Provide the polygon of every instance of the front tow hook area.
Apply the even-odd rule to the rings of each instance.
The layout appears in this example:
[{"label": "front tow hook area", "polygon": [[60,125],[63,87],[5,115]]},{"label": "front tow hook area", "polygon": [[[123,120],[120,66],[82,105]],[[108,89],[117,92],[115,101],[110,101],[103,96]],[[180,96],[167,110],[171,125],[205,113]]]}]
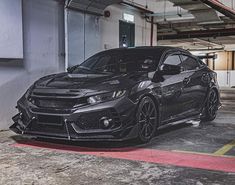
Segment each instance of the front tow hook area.
[{"label": "front tow hook area", "polygon": [[14,124],[11,126],[10,127],[11,130],[17,133],[19,133],[24,134],[25,130],[29,127],[29,125],[37,118],[33,117],[25,124],[23,123],[22,114],[23,113],[19,113],[12,118],[13,122],[14,120]]}]

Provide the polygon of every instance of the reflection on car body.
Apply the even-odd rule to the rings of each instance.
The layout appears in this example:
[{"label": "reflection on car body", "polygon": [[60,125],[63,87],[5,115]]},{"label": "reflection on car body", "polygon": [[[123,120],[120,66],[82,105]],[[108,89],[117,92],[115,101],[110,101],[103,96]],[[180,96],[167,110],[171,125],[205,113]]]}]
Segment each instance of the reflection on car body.
[{"label": "reflection on car body", "polygon": [[157,129],[164,125],[176,122],[196,119],[211,120],[215,119],[217,111],[220,105],[220,101],[216,73],[211,70],[202,62],[187,51],[178,48],[164,47],[139,47],[135,48],[126,48],[114,49],[101,52],[91,57],[80,65],[70,67],[67,72],[47,76],[40,79],[31,86],[17,103],[19,113],[13,117],[14,123],[10,128],[17,133],[31,136],[47,138],[52,138],[68,140],[125,140],[134,138],[138,138],[140,142],[148,142],[154,135]]}]

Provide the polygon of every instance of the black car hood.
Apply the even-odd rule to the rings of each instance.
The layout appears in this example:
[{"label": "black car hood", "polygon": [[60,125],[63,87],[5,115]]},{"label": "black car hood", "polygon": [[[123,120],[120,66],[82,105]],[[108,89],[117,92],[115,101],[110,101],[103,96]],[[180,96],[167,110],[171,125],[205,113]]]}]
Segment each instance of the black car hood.
[{"label": "black car hood", "polygon": [[64,89],[89,89],[93,91],[113,90],[120,89],[126,89],[126,87],[131,87],[137,83],[141,81],[146,80],[148,79],[147,74],[146,72],[135,72],[137,73],[127,74],[112,75],[100,74],[79,74],[61,73],[47,76],[40,79],[35,83],[35,88],[41,88],[39,89],[45,88],[45,89],[49,88]]}]

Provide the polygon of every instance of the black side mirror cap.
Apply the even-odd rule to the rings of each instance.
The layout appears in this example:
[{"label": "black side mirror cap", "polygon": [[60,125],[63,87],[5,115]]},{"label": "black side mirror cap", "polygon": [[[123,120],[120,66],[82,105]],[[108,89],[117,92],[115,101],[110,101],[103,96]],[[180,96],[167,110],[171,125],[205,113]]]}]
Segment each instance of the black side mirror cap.
[{"label": "black side mirror cap", "polygon": [[73,69],[74,70],[76,66],[71,66],[73,67],[68,67],[67,70],[67,72],[71,73],[72,71],[73,73]]},{"label": "black side mirror cap", "polygon": [[174,65],[164,64],[161,66],[160,67],[160,68],[158,72],[162,75],[173,75],[180,74],[183,70],[181,66]]},{"label": "black side mirror cap", "polygon": [[67,70],[67,72],[71,72],[71,67],[68,67]]}]

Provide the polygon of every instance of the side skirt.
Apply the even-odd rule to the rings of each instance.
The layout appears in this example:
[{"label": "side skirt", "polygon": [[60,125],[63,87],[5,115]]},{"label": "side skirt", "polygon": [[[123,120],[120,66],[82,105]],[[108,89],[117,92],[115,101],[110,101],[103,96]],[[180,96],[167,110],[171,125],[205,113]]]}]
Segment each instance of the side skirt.
[{"label": "side skirt", "polygon": [[199,115],[194,116],[180,120],[176,121],[170,122],[159,127],[158,126],[158,130],[161,129],[162,129],[175,125],[188,122],[199,121],[201,117],[200,113]]}]

